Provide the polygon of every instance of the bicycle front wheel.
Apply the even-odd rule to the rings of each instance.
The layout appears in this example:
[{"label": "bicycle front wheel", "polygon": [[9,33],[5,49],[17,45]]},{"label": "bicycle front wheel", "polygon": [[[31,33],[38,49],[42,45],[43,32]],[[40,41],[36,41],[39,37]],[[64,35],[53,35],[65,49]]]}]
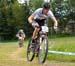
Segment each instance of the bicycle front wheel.
[{"label": "bicycle front wheel", "polygon": [[[40,45],[40,48],[38,54],[38,59],[39,63],[44,63],[46,59],[48,51],[48,38],[49,37],[45,36]],[[41,37],[40,36],[40,38],[41,38]]]},{"label": "bicycle front wheel", "polygon": [[35,47],[33,42],[32,44],[32,40],[30,40],[27,48],[27,59],[28,61],[32,61],[34,59],[35,53]]}]

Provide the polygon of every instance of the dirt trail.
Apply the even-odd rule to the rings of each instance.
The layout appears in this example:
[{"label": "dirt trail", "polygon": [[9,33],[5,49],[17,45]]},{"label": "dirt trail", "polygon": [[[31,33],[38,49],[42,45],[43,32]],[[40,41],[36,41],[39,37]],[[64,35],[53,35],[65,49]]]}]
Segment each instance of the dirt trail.
[{"label": "dirt trail", "polygon": [[17,48],[17,50],[10,54],[9,57],[13,60],[19,60],[17,61],[21,60],[26,61],[25,58],[20,58],[19,55],[23,50],[23,48]]},{"label": "dirt trail", "polygon": [[35,66],[75,66],[74,63],[62,62],[51,61],[47,61],[42,65],[38,64],[38,61],[34,59],[30,64],[25,58],[20,58],[19,55],[23,50],[23,48],[17,48],[17,50],[11,54],[10,53],[10,58],[15,61],[15,60],[18,61],[25,61],[23,62],[28,64],[28,66],[32,65],[33,66],[34,66],[35,63]]}]

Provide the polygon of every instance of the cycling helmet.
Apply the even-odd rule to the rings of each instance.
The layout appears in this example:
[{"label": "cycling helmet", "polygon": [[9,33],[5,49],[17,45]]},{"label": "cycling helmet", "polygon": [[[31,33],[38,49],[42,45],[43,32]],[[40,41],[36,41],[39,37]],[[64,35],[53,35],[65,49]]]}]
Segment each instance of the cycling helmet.
[{"label": "cycling helmet", "polygon": [[23,29],[18,30],[21,32],[23,32]]},{"label": "cycling helmet", "polygon": [[46,9],[50,9],[50,4],[47,2],[46,2],[42,4],[42,7]]}]

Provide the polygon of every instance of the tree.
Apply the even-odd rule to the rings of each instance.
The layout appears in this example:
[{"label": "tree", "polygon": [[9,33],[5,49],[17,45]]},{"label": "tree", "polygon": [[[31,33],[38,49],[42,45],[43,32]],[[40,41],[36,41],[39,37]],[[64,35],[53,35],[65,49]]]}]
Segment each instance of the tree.
[{"label": "tree", "polygon": [[71,3],[71,2],[75,3],[73,1],[69,0],[53,0],[52,3],[52,9],[57,18],[58,19],[60,32],[66,31],[65,30],[67,23],[68,25],[69,20],[74,18],[74,8],[75,10],[74,6],[71,5],[75,5]]}]

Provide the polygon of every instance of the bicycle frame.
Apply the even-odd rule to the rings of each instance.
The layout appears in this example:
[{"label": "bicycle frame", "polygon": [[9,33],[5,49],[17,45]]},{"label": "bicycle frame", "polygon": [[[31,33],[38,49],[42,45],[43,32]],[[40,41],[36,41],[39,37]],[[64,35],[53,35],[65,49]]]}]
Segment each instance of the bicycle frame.
[{"label": "bicycle frame", "polygon": [[[27,57],[28,61],[32,61],[34,58],[35,53],[36,54],[38,58],[39,62],[40,63],[44,63],[46,59],[48,50],[48,37],[47,36],[48,28],[46,24],[40,28],[43,28],[41,29],[43,30],[39,31],[37,39],[36,38],[35,43],[32,43],[32,40],[30,40],[28,45],[27,52]],[[44,46],[45,45],[43,49],[42,50],[44,53],[43,52],[44,57],[41,59],[41,45],[43,45],[42,43],[45,39]],[[32,52],[32,57],[30,54],[29,56],[30,52]],[[34,48],[30,47],[33,45]],[[38,49],[38,53],[37,51]],[[31,50],[31,48],[32,48],[32,49]],[[43,51],[43,50],[44,50],[45,51]],[[31,57],[30,58],[30,56],[31,56]]]}]

